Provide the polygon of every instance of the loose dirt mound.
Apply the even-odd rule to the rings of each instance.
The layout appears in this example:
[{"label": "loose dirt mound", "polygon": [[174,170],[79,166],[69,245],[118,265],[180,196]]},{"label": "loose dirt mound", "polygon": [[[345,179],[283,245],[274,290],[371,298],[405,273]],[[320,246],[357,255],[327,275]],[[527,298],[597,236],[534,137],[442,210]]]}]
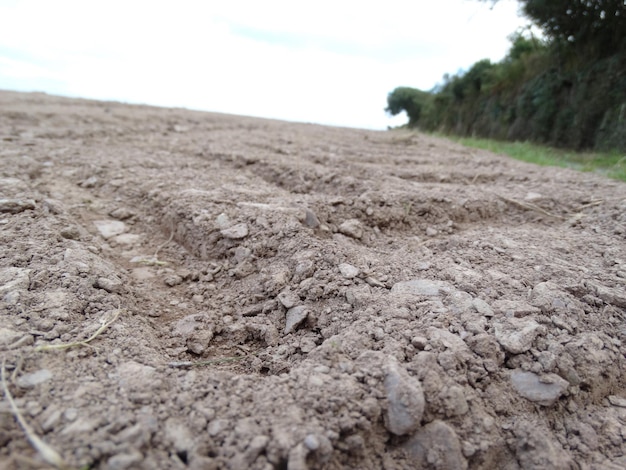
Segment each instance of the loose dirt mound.
[{"label": "loose dirt mound", "polygon": [[[341,129],[230,116],[3,92],[0,96],[0,352],[5,363],[7,385],[27,423],[74,467],[112,469],[322,469],[355,468],[626,469],[626,398],[624,373],[626,346],[626,185],[594,175],[532,166],[418,134]],[[0,405],[0,468],[34,468],[39,462],[5,400]],[[92,341],[57,350],[46,347],[83,341],[100,332]]]}]

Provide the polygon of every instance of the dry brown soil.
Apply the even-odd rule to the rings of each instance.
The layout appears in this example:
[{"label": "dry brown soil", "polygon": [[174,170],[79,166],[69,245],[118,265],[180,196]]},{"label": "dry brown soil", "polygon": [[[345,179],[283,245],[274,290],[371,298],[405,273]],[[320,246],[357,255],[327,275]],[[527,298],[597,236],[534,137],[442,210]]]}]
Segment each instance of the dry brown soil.
[{"label": "dry brown soil", "polygon": [[[2,91],[0,99],[0,353],[5,364],[7,386],[26,423],[73,468],[114,469],[466,469],[626,469],[626,185],[597,175],[529,165],[417,133],[369,131]],[[21,429],[6,398],[0,404],[0,468],[46,468]],[[77,342],[64,350],[45,347]]]}]

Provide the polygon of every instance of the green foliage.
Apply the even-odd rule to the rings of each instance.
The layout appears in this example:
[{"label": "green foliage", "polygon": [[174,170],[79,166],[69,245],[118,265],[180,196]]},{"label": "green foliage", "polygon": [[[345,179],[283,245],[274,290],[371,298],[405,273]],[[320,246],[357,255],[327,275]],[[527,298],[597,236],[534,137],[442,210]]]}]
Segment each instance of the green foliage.
[{"label": "green foliage", "polygon": [[[388,97],[388,112],[403,108],[409,116],[409,125],[429,131],[438,131],[465,136],[478,136],[498,139],[530,141],[563,148],[626,151],[626,60],[625,7],[623,1],[607,0],[561,1],[520,0],[526,13],[538,24],[546,29],[548,40],[544,41],[526,33],[516,33],[510,37],[511,47],[506,57],[499,64],[482,59],[465,72],[453,76],[445,75],[443,83],[430,93],[404,87],[395,90]],[[620,42],[623,48],[613,48]],[[597,53],[599,47],[603,49],[603,54]]]},{"label": "green foliage", "polygon": [[409,119],[409,126],[416,126],[420,119],[423,110],[428,104],[431,98],[429,93],[414,88],[406,87],[398,87],[388,94],[387,101],[388,105],[385,111],[395,116],[405,110]]},{"label": "green foliage", "polygon": [[619,52],[626,30],[626,5],[623,0],[520,0],[524,14],[530,18],[553,40],[574,45],[579,48],[589,48],[591,52],[605,56]]}]

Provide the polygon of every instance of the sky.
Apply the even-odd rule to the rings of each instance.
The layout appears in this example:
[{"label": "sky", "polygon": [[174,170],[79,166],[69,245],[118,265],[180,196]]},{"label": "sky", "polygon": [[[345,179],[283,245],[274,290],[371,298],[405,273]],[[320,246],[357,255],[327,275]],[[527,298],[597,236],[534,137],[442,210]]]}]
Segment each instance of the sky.
[{"label": "sky", "polygon": [[390,117],[384,110],[387,94],[400,85],[429,90],[442,81],[442,75],[468,69],[474,62],[486,58],[497,61],[504,57],[510,45],[508,36],[529,22],[518,15],[518,3],[513,0],[488,1],[468,0],[315,0],[218,0],[0,0],[0,90],[43,91],[51,94],[194,109],[342,126],[381,129],[407,122],[405,116]]}]

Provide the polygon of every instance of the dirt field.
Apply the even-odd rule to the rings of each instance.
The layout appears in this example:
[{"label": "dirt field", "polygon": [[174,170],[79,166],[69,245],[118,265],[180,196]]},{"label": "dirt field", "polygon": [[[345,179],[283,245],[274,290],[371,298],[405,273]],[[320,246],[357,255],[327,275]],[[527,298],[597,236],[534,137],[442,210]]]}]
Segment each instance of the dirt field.
[{"label": "dirt field", "polygon": [[[0,92],[0,348],[9,392],[33,432],[59,452],[70,468],[117,469],[548,469],[626,469],[626,184],[568,170],[537,167],[423,135],[344,129],[196,112]],[[47,468],[17,422],[7,398],[0,403],[0,469]]]}]

